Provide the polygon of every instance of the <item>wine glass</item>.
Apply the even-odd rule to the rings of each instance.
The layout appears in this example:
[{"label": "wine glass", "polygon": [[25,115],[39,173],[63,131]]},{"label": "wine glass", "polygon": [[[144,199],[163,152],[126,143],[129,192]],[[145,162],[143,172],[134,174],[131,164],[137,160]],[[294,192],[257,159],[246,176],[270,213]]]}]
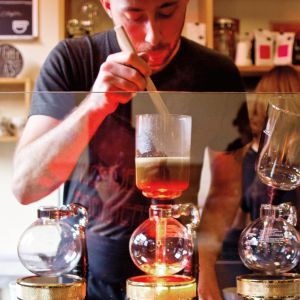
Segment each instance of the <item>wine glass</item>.
[{"label": "wine glass", "polygon": [[267,117],[265,127],[262,133],[260,144],[259,155],[256,168],[258,176],[263,183],[275,189],[288,191],[294,189],[300,185],[300,110],[298,107],[297,102],[291,100],[288,104],[280,100],[278,104],[270,103],[268,107]]}]

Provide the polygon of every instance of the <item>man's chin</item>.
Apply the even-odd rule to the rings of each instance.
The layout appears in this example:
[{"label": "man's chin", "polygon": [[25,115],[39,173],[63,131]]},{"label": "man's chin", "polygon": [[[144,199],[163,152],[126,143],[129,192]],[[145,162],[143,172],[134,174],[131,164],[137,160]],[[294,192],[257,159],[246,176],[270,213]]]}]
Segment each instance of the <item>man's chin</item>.
[{"label": "man's chin", "polygon": [[165,62],[160,63],[158,64],[159,63],[154,63],[148,62],[148,64],[152,71],[154,73],[158,72],[165,68],[167,65],[167,63]]},{"label": "man's chin", "polygon": [[152,73],[153,74],[154,74],[162,70],[165,66],[164,65],[162,66],[150,66]]},{"label": "man's chin", "polygon": [[[175,47],[173,49],[171,47],[165,48],[166,50],[161,52],[160,55],[154,55],[148,52],[149,58],[147,62],[153,73],[158,72],[165,68],[170,62],[177,52],[179,47],[179,43],[177,43]],[[170,49],[172,49],[172,50],[171,52]]]}]

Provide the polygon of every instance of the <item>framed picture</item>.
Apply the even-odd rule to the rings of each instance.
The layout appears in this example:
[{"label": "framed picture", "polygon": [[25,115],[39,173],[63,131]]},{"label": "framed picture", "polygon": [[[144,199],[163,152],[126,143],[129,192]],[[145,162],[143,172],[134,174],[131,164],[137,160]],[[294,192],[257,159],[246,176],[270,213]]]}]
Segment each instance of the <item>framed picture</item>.
[{"label": "framed picture", "polygon": [[15,0],[0,0],[0,40],[6,40],[33,39],[38,36],[38,0],[21,0],[23,1]]}]

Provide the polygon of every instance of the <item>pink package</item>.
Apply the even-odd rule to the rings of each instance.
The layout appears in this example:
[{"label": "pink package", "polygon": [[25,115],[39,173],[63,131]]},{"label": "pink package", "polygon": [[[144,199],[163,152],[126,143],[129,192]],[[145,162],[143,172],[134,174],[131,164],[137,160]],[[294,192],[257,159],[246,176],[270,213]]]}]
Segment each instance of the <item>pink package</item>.
[{"label": "pink package", "polygon": [[279,65],[292,64],[293,44],[294,44],[295,34],[294,32],[286,32],[282,33],[276,32],[275,37],[275,50],[274,63],[275,65]]},{"label": "pink package", "polygon": [[255,65],[272,65],[273,63],[274,49],[274,38],[273,33],[267,30],[257,30],[255,33]]}]

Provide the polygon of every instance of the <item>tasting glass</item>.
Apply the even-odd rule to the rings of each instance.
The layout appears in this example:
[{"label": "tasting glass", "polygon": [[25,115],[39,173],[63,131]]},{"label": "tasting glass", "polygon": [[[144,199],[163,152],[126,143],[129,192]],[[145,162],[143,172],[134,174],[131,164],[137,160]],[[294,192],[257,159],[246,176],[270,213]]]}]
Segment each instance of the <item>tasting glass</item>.
[{"label": "tasting glass", "polygon": [[300,185],[300,111],[297,101],[291,101],[288,106],[284,105],[284,102],[279,103],[270,102],[268,108],[266,121],[264,129],[262,133],[260,144],[259,156],[256,168],[259,177],[263,183],[275,189],[282,190],[290,190],[294,189]]}]

